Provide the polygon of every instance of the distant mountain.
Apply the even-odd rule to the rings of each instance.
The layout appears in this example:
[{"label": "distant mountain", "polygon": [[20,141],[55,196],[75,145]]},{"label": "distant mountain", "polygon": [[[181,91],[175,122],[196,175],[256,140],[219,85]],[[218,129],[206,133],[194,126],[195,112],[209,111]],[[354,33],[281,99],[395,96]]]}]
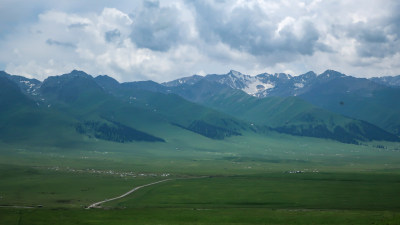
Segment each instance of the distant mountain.
[{"label": "distant mountain", "polygon": [[0,76],[0,140],[4,142],[13,142],[29,144],[47,144],[52,146],[71,145],[76,141],[79,135],[75,134],[73,127],[69,126],[76,121],[59,111],[55,111],[47,105],[41,103],[30,97],[35,96],[36,92],[28,92],[23,91],[24,85],[20,85],[22,79],[12,79],[16,76],[3,76],[4,74]]},{"label": "distant mountain", "polygon": [[376,77],[374,77],[369,79],[379,84],[381,84],[394,87],[400,87],[400,75],[396,76],[392,76]]},{"label": "distant mountain", "polygon": [[[23,88],[16,85],[17,80],[10,79],[11,76],[4,76],[6,80],[20,97],[29,101],[34,105],[43,109],[43,113],[50,111],[56,114],[59,113],[66,116],[69,122],[68,129],[74,129],[75,133],[92,138],[118,142],[141,141],[166,141],[157,135],[168,133],[179,132],[179,130],[186,130],[213,139],[223,139],[230,136],[241,135],[242,131],[249,129],[246,124],[230,116],[205,107],[188,101],[178,96],[156,92],[165,90],[164,86],[151,81],[125,83],[121,84],[108,76],[98,76],[96,79],[82,71],[73,70],[71,73],[50,77],[39,83],[35,93],[27,92],[23,94]],[[7,99],[6,95],[9,91],[2,95]]]},{"label": "distant mountain", "polygon": [[176,87],[184,85],[192,85],[202,80],[216,82],[230,88],[242,90],[251,95],[256,96],[260,96],[267,95],[269,89],[274,87],[274,83],[266,81],[262,82],[260,78],[242,74],[242,73],[232,70],[229,73],[220,75],[215,74],[211,74],[203,77],[196,75],[193,76],[175,80],[170,82],[164,83],[163,84],[168,87]]},{"label": "distant mountain", "polygon": [[84,136],[106,140],[119,142],[134,141],[165,141],[162,139],[138,130],[129,125],[122,124],[107,115],[112,104],[119,105],[105,93],[103,89],[94,82],[92,77],[81,71],[74,71],[69,74],[54,77],[50,77],[41,83],[35,92],[23,92],[23,86],[18,87],[19,80],[12,79],[8,76],[0,77],[0,86],[4,93],[0,93],[1,95],[0,99],[11,99],[11,103],[16,107],[9,106],[2,108],[8,110],[0,116],[0,132],[4,135],[0,135],[0,139],[4,141],[23,140],[25,142],[45,144],[49,143],[54,146],[59,146],[72,145],[75,143],[82,142]]},{"label": "distant mountain", "polygon": [[198,75],[193,75],[193,76],[181,78],[173,81],[163,83],[161,84],[167,87],[175,87],[184,84],[191,85],[199,81],[199,80],[203,79],[203,77]]},{"label": "distant mountain", "polygon": [[3,71],[0,71],[0,77],[5,77],[15,82],[20,89],[24,92],[29,95],[37,95],[37,89],[40,87],[41,83],[39,80],[35,79],[31,79],[23,77],[24,76],[12,75],[8,74]]},{"label": "distant mountain", "polygon": [[191,85],[203,80],[214,82],[216,82],[230,88],[242,90],[248,94],[256,97],[279,96],[297,96],[307,91],[312,86],[340,77],[344,77],[345,75],[335,71],[329,70],[318,76],[312,71],[306,73],[295,77],[288,74],[282,73],[271,74],[265,73],[254,76],[246,75],[236,71],[232,70],[229,73],[220,75],[212,74],[202,77],[196,75],[164,83],[163,84],[168,87],[176,87],[184,85]]},{"label": "distant mountain", "polygon": [[[310,72],[296,77],[286,74],[261,74],[253,77],[234,71],[222,75],[192,76],[161,84],[151,81],[129,82],[121,83],[110,77],[103,75],[94,78],[82,71],[73,70],[71,73],[49,77],[42,82],[1,72],[0,77],[0,141],[29,140],[38,143],[45,143],[48,138],[52,144],[69,145],[87,140],[99,139],[115,142],[145,141],[150,142],[168,142],[168,138],[180,138],[178,134],[185,133],[189,138],[204,137],[219,140],[233,136],[257,134],[266,135],[274,131],[293,135],[332,139],[347,143],[355,143],[374,140],[399,141],[396,131],[399,106],[389,107],[399,95],[397,89],[378,84],[370,80],[350,77],[335,71],[329,70],[320,75]],[[374,110],[385,124],[379,124],[380,128],[372,124],[367,121],[375,119],[367,113],[363,113],[363,109]],[[357,119],[365,117],[367,122]],[[388,129],[390,133],[381,128]]]},{"label": "distant mountain", "polygon": [[346,76],[331,80],[313,87],[309,90],[301,95],[300,97],[315,105],[334,112],[351,117],[367,121],[395,134],[400,135],[400,106],[399,102],[400,96],[400,88],[394,88],[379,84],[367,79]]},{"label": "distant mountain", "polygon": [[347,143],[356,143],[359,141],[382,140],[394,141],[399,140],[397,136],[366,122],[353,119],[334,113],[315,106],[297,97],[278,97],[258,98],[251,96],[240,90],[230,88],[218,83],[205,80],[202,80],[192,85],[182,85],[180,89],[174,89],[176,93],[186,97],[189,100],[197,102],[226,113],[249,122],[253,127],[262,126],[267,126],[278,132],[301,136],[325,138],[331,139]]},{"label": "distant mountain", "polygon": [[164,86],[152,81],[132,82],[123,83],[118,86],[112,87],[103,83],[104,79],[101,77],[96,77],[96,81],[107,91],[111,93],[120,100],[145,110],[150,110],[175,126],[194,132],[213,139],[222,139],[234,135],[241,135],[241,131],[249,129],[246,124],[230,116],[188,101],[174,94],[167,94],[168,90]]},{"label": "distant mountain", "polygon": [[40,94],[46,99],[50,101],[60,101],[68,104],[68,103],[85,107],[89,105],[94,101],[102,99],[107,99],[108,95],[104,91],[94,80],[92,76],[89,75],[82,71],[75,70],[70,73],[57,76],[48,77],[48,78],[44,80],[39,89]]},{"label": "distant mountain", "polygon": [[20,89],[16,83],[11,80],[7,77],[2,75],[0,75],[0,111],[3,112],[12,109],[16,107],[31,107],[35,105],[34,102],[21,92]]},{"label": "distant mountain", "polygon": [[[179,82],[175,81],[166,83],[168,87],[173,88],[173,92],[193,101],[197,101],[199,95],[192,91],[188,84],[192,84],[193,87],[200,86],[205,86],[195,90],[205,92],[224,87],[234,89],[241,90],[252,96],[263,98],[275,96],[282,97],[297,96],[315,105],[327,110],[350,117],[366,121],[382,128],[394,134],[400,135],[400,105],[398,103],[400,88],[394,88],[397,77],[387,77],[372,79],[357,78],[349,76],[333,70],[328,70],[318,76],[314,72],[310,72],[297,76],[293,76],[286,74],[269,74],[265,73],[254,76],[245,75],[236,71],[230,71],[229,73],[220,75],[213,74],[205,76],[201,79],[197,76],[193,79],[185,78],[185,82]],[[215,87],[209,83],[218,83],[221,87]],[[208,84],[203,85],[207,80]]]},{"label": "distant mountain", "polygon": [[[126,133],[137,133],[143,129],[151,131],[148,127],[154,127],[159,126],[159,128],[170,125],[174,126],[178,129],[185,129],[204,136],[215,139],[222,139],[234,135],[240,135],[239,131],[244,128],[239,126],[235,119],[217,112],[187,101],[175,95],[167,95],[162,93],[152,92],[139,88],[143,86],[150,89],[163,86],[152,81],[142,82],[133,82],[120,84],[116,81],[109,77],[102,76],[94,78],[80,71],[72,71],[71,73],[53,77],[46,79],[41,86],[40,91],[44,97],[51,100],[55,104],[62,102],[59,107],[66,111],[71,112],[74,116],[85,119],[78,126],[79,132],[86,133],[95,133],[106,126],[111,127],[107,130],[124,131],[124,135],[120,137],[115,138],[115,140],[122,140]],[[145,141],[160,140],[159,138],[150,138],[142,132],[139,136]],[[98,135],[99,138],[105,135]]]}]

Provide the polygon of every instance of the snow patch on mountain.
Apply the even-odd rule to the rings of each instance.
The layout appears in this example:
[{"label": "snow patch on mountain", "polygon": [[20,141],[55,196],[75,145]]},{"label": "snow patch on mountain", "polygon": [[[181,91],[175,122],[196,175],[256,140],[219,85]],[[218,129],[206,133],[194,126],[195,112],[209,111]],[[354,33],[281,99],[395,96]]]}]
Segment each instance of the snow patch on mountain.
[{"label": "snow patch on mountain", "polygon": [[304,83],[295,83],[294,85],[296,89],[299,89],[304,87]]},{"label": "snow patch on mountain", "polygon": [[250,95],[258,97],[261,95],[264,97],[268,94],[268,90],[274,88],[275,84],[269,80],[264,80],[264,77],[260,76],[252,76],[243,74],[237,71],[231,70],[228,74],[220,76],[215,76],[212,78],[219,83],[230,87],[235,89],[239,89],[245,92]]},{"label": "snow patch on mountain", "polygon": [[284,79],[288,80],[292,79],[292,76],[290,74],[282,73],[276,73],[272,76],[279,78],[277,79]]},{"label": "snow patch on mountain", "polygon": [[242,89],[245,92],[250,95],[257,96],[255,95],[259,93],[275,87],[275,85],[271,83],[264,83],[257,79],[254,79],[254,81],[246,83],[246,87]]},{"label": "snow patch on mountain", "polygon": [[10,79],[14,79],[15,82],[18,82],[19,80],[19,84],[17,83],[21,89],[22,90],[28,94],[33,95],[37,95],[37,91],[40,85],[40,82],[38,81],[35,82],[34,80],[22,80],[22,78],[18,76],[15,76]]},{"label": "snow patch on mountain", "polygon": [[[347,76],[339,72],[332,70],[327,70],[323,73],[318,75],[311,71],[301,75],[295,76],[284,73],[276,73],[272,74],[266,73],[259,74],[255,76],[246,75],[234,70],[230,70],[227,74],[211,74],[204,76],[200,76],[196,75],[164,83],[162,85],[169,87],[174,87],[184,85],[192,85],[203,79],[209,82],[215,82],[227,87],[244,91],[248,94],[259,98],[263,98],[269,96],[296,96],[301,94],[310,89],[314,85],[332,80],[341,78]],[[379,80],[375,82],[386,82],[383,80]]]}]

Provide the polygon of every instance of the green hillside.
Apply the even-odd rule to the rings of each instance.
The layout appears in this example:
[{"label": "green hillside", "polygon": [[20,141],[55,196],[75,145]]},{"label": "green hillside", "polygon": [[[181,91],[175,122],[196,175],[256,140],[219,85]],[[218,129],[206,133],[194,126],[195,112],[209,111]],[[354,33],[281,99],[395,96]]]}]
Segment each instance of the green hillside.
[{"label": "green hillside", "polygon": [[31,95],[6,76],[2,76],[1,102],[3,106],[1,122],[4,140],[26,139],[39,143],[56,142],[60,145],[84,144],[88,140],[100,139],[112,142],[130,142],[134,141],[165,142],[183,132],[188,134],[185,138],[196,138],[200,135],[212,139],[220,140],[233,136],[261,134],[268,135],[272,131],[294,135],[333,139],[341,142],[350,143],[375,140],[398,141],[397,137],[369,123],[345,117],[317,107],[296,97],[273,97],[261,99],[250,96],[239,90],[224,87],[217,83],[202,80],[192,85],[185,85],[173,88],[168,88],[151,81],[144,82],[120,83],[106,76],[95,78],[81,71],[72,71],[71,73],[47,78],[34,91],[35,95]]},{"label": "green hillside", "polygon": [[[234,135],[241,135],[241,132],[249,129],[249,126],[245,123],[231,116],[186,100],[179,96],[174,94],[166,94],[145,90],[139,86],[127,83],[116,86],[115,82],[111,81],[109,83],[115,84],[111,86],[104,83],[100,83],[108,92],[113,93],[114,96],[125,103],[138,108],[149,111],[175,126],[186,129],[213,139],[222,139]],[[140,84],[148,85],[148,82]],[[158,84],[154,83],[151,87]]]},{"label": "green hillside", "polygon": [[308,92],[300,96],[302,98],[316,105],[331,111],[355,118],[367,121],[395,134],[400,135],[400,104],[398,104],[400,97],[400,88],[382,86],[369,80],[350,77],[345,77],[347,78],[336,79],[316,87]]},{"label": "green hillside", "polygon": [[28,144],[30,143],[59,146],[62,145],[70,145],[74,143],[70,140],[78,141],[78,136],[74,130],[73,125],[76,121],[62,112],[55,110],[42,103],[38,103],[24,95],[16,84],[9,80],[8,78],[0,76],[0,140],[7,142],[20,142]]},{"label": "green hillside", "polygon": [[0,109],[2,113],[19,107],[31,107],[31,108],[35,105],[33,101],[32,101],[20,91],[19,87],[5,76],[0,75]]},{"label": "green hillside", "polygon": [[[333,224],[398,224],[400,203],[397,193],[399,186],[399,143],[379,141],[380,135],[387,139],[388,135],[370,124],[331,113],[295,97],[258,99],[234,90],[221,88],[204,83],[199,91],[190,86],[180,89],[180,94],[191,93],[191,102],[175,94],[159,93],[159,86],[153,82],[122,85],[111,81],[108,89],[86,74],[67,74],[44,81],[32,95],[8,79],[0,79],[0,224],[253,224],[326,224],[326,220]],[[100,209],[86,207],[94,203],[123,195],[131,190],[137,190],[120,198],[100,204]],[[357,145],[340,143],[354,143],[365,140],[375,140]]]},{"label": "green hillside", "polygon": [[2,136],[2,140],[14,141],[23,140],[27,143],[36,143],[40,145],[54,144],[58,146],[69,145],[86,145],[87,141],[99,139],[114,142],[129,142],[133,141],[158,142],[164,142],[184,132],[186,138],[196,138],[200,135],[213,139],[221,139],[232,136],[241,135],[246,129],[246,124],[230,116],[185,100],[177,95],[170,95],[151,92],[134,88],[121,89],[119,96],[109,92],[95,82],[94,78],[81,71],[72,71],[71,73],[48,78],[40,86],[38,90],[39,96],[29,96],[18,86],[6,76],[1,77],[1,102],[2,108],[0,121]]},{"label": "green hillside", "polygon": [[[398,141],[397,137],[371,124],[339,115],[317,107],[297,97],[272,97],[260,99],[250,96],[239,90],[235,90],[227,88],[219,88],[217,92],[210,94],[206,92],[198,92],[202,94],[193,98],[206,105],[236,117],[247,121],[254,125],[264,125],[272,128],[277,131],[294,135],[327,138],[349,143],[357,143],[357,141],[384,140],[393,141]],[[200,89],[202,89],[203,84],[201,84]]]}]

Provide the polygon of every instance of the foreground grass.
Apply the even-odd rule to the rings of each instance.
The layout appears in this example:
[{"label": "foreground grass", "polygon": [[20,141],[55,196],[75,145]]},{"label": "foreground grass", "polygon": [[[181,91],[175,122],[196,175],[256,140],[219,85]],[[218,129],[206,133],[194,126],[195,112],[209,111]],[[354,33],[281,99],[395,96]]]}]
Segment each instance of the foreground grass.
[{"label": "foreground grass", "polygon": [[[7,207],[0,208],[0,224],[147,224],[289,224],[394,224],[400,224],[400,197],[397,192],[400,188],[400,178],[397,174],[365,173],[304,173],[298,174],[276,173],[257,175],[221,176],[191,179],[177,179],[144,188],[122,199],[103,205],[104,209],[92,209],[88,210],[79,205],[84,198],[88,203],[91,199],[101,200],[121,194],[131,188],[150,181],[148,177],[126,183],[125,179],[107,175],[90,177],[86,174],[82,175],[76,174],[74,178],[64,172],[52,172],[59,176],[52,177],[47,174],[41,174],[48,179],[41,186],[31,180],[20,181],[29,185],[30,189],[14,191],[24,196],[20,198],[21,204],[25,204],[36,201],[45,203],[42,208],[27,209]],[[89,185],[102,187],[92,189],[90,197],[85,196],[86,191],[71,189],[67,186],[63,186],[72,181],[78,187]],[[40,194],[43,189],[55,191],[56,198],[50,198],[45,194]],[[58,198],[66,199],[68,195],[71,201],[54,201]]]},{"label": "foreground grass", "polygon": [[15,209],[4,209],[0,210],[0,224],[6,224],[10,225],[17,224],[21,225],[32,224],[58,224],[62,225],[77,224],[116,224],[120,225],[129,224],[171,224],[175,225],[180,224],[233,224],[237,225],[244,224],[284,224],[288,225],[301,224],[307,225],[318,224],[336,225],[349,224],[360,225],[375,224],[396,225],[400,223],[400,212],[378,211],[354,211],[340,210],[336,211],[318,210],[281,210],[261,209],[257,208],[253,209],[240,209],[242,208],[230,209],[194,210],[195,209],[181,208],[166,209],[160,208],[143,208],[141,209],[107,210],[61,209],[31,209],[27,210]]},{"label": "foreground grass", "polygon": [[[373,147],[374,143],[364,146],[349,145],[323,140],[280,136],[269,139],[256,137],[236,137],[228,141],[214,141],[195,143],[172,142],[165,144],[133,143],[125,145],[100,142],[77,149],[47,148],[36,148],[0,145],[0,207],[0,220],[0,224],[400,224],[400,155],[398,143],[388,143],[385,149]],[[208,176],[200,179],[177,179],[144,188],[122,199],[104,204],[105,209],[83,209],[89,204],[121,195],[134,187],[164,179],[161,174],[171,174],[168,178]],[[11,208],[17,206],[44,206],[31,209]],[[141,176],[120,176],[130,172]],[[290,171],[304,171],[290,175]]]},{"label": "foreground grass", "polygon": [[58,171],[51,169],[39,169],[28,167],[5,165],[0,165],[0,177],[1,181],[0,188],[0,206],[36,206],[40,205],[48,208],[55,207],[82,208],[94,202],[117,196],[125,192],[133,187],[153,182],[163,178],[158,177],[152,177],[144,176],[132,178],[133,177],[121,177],[120,174],[110,174],[108,170],[92,172],[94,171]]},{"label": "foreground grass", "polygon": [[328,173],[324,174],[314,173],[295,174],[271,173],[272,174],[238,176],[230,177],[214,177],[199,179],[188,179],[171,181],[146,188],[115,202],[109,202],[105,206],[126,208],[159,207],[175,207],[202,208],[241,208],[246,207],[255,208],[290,209],[324,209],[345,210],[349,209],[362,210],[400,210],[400,196],[398,192],[400,188],[400,176],[391,174],[376,174]]}]

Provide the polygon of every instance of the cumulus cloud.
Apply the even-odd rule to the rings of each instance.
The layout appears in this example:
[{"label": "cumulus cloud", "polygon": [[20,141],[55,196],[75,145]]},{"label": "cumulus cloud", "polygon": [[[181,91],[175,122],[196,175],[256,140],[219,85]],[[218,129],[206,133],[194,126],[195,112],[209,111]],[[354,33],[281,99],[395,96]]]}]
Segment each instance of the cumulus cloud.
[{"label": "cumulus cloud", "polygon": [[400,52],[400,17],[397,10],[400,10],[400,3],[394,3],[391,10],[389,10],[387,14],[381,17],[377,18],[370,19],[369,21],[360,21],[356,23],[349,25],[347,28],[348,31],[347,36],[357,41],[356,49],[358,54],[361,58],[365,57],[370,58],[383,58],[390,57]]},{"label": "cumulus cloud", "polygon": [[144,1],[144,7],[137,14],[133,14],[132,17],[134,21],[131,27],[132,31],[130,36],[132,41],[140,48],[146,48],[157,51],[167,51],[171,48],[179,44],[184,44],[185,38],[189,33],[189,29],[187,26],[192,24],[187,24],[184,17],[181,15],[181,11],[175,6],[160,6],[159,1]]},{"label": "cumulus cloud", "polygon": [[13,15],[0,6],[1,24],[8,24],[0,34],[0,64],[6,71],[16,74],[27,75],[41,79],[51,75],[66,73],[74,69],[80,69],[92,74],[108,74],[122,81],[153,79],[157,81],[164,81],[197,73],[221,73],[234,69],[253,75],[262,72],[290,72],[296,75],[311,70],[321,72],[327,69],[333,69],[357,76],[395,75],[400,74],[400,17],[398,13],[400,5],[397,1],[379,1],[375,0],[359,1],[327,1],[311,0],[295,1],[251,0],[224,1],[216,0],[194,1],[185,0],[173,1],[146,0],[142,1],[120,1],[114,3],[109,1],[61,1],[56,4],[49,0],[38,1],[36,7],[30,2],[6,0],[3,5],[10,8],[12,4],[22,4],[21,10],[27,15],[25,20]]},{"label": "cumulus cloud", "polygon": [[[281,57],[274,61],[286,61],[298,55],[312,55],[322,44],[318,44],[319,33],[316,29],[310,18],[304,17],[296,19],[290,16],[283,16],[278,13],[271,12],[270,10],[262,10],[266,7],[265,2],[259,1],[247,1],[229,8],[229,3],[220,3],[221,7],[215,7],[214,3],[201,1],[191,1],[197,16],[196,21],[203,39],[211,43],[220,42],[228,44],[231,48],[246,52],[258,56],[267,56],[278,53]],[[281,6],[274,5],[277,9]]]}]

